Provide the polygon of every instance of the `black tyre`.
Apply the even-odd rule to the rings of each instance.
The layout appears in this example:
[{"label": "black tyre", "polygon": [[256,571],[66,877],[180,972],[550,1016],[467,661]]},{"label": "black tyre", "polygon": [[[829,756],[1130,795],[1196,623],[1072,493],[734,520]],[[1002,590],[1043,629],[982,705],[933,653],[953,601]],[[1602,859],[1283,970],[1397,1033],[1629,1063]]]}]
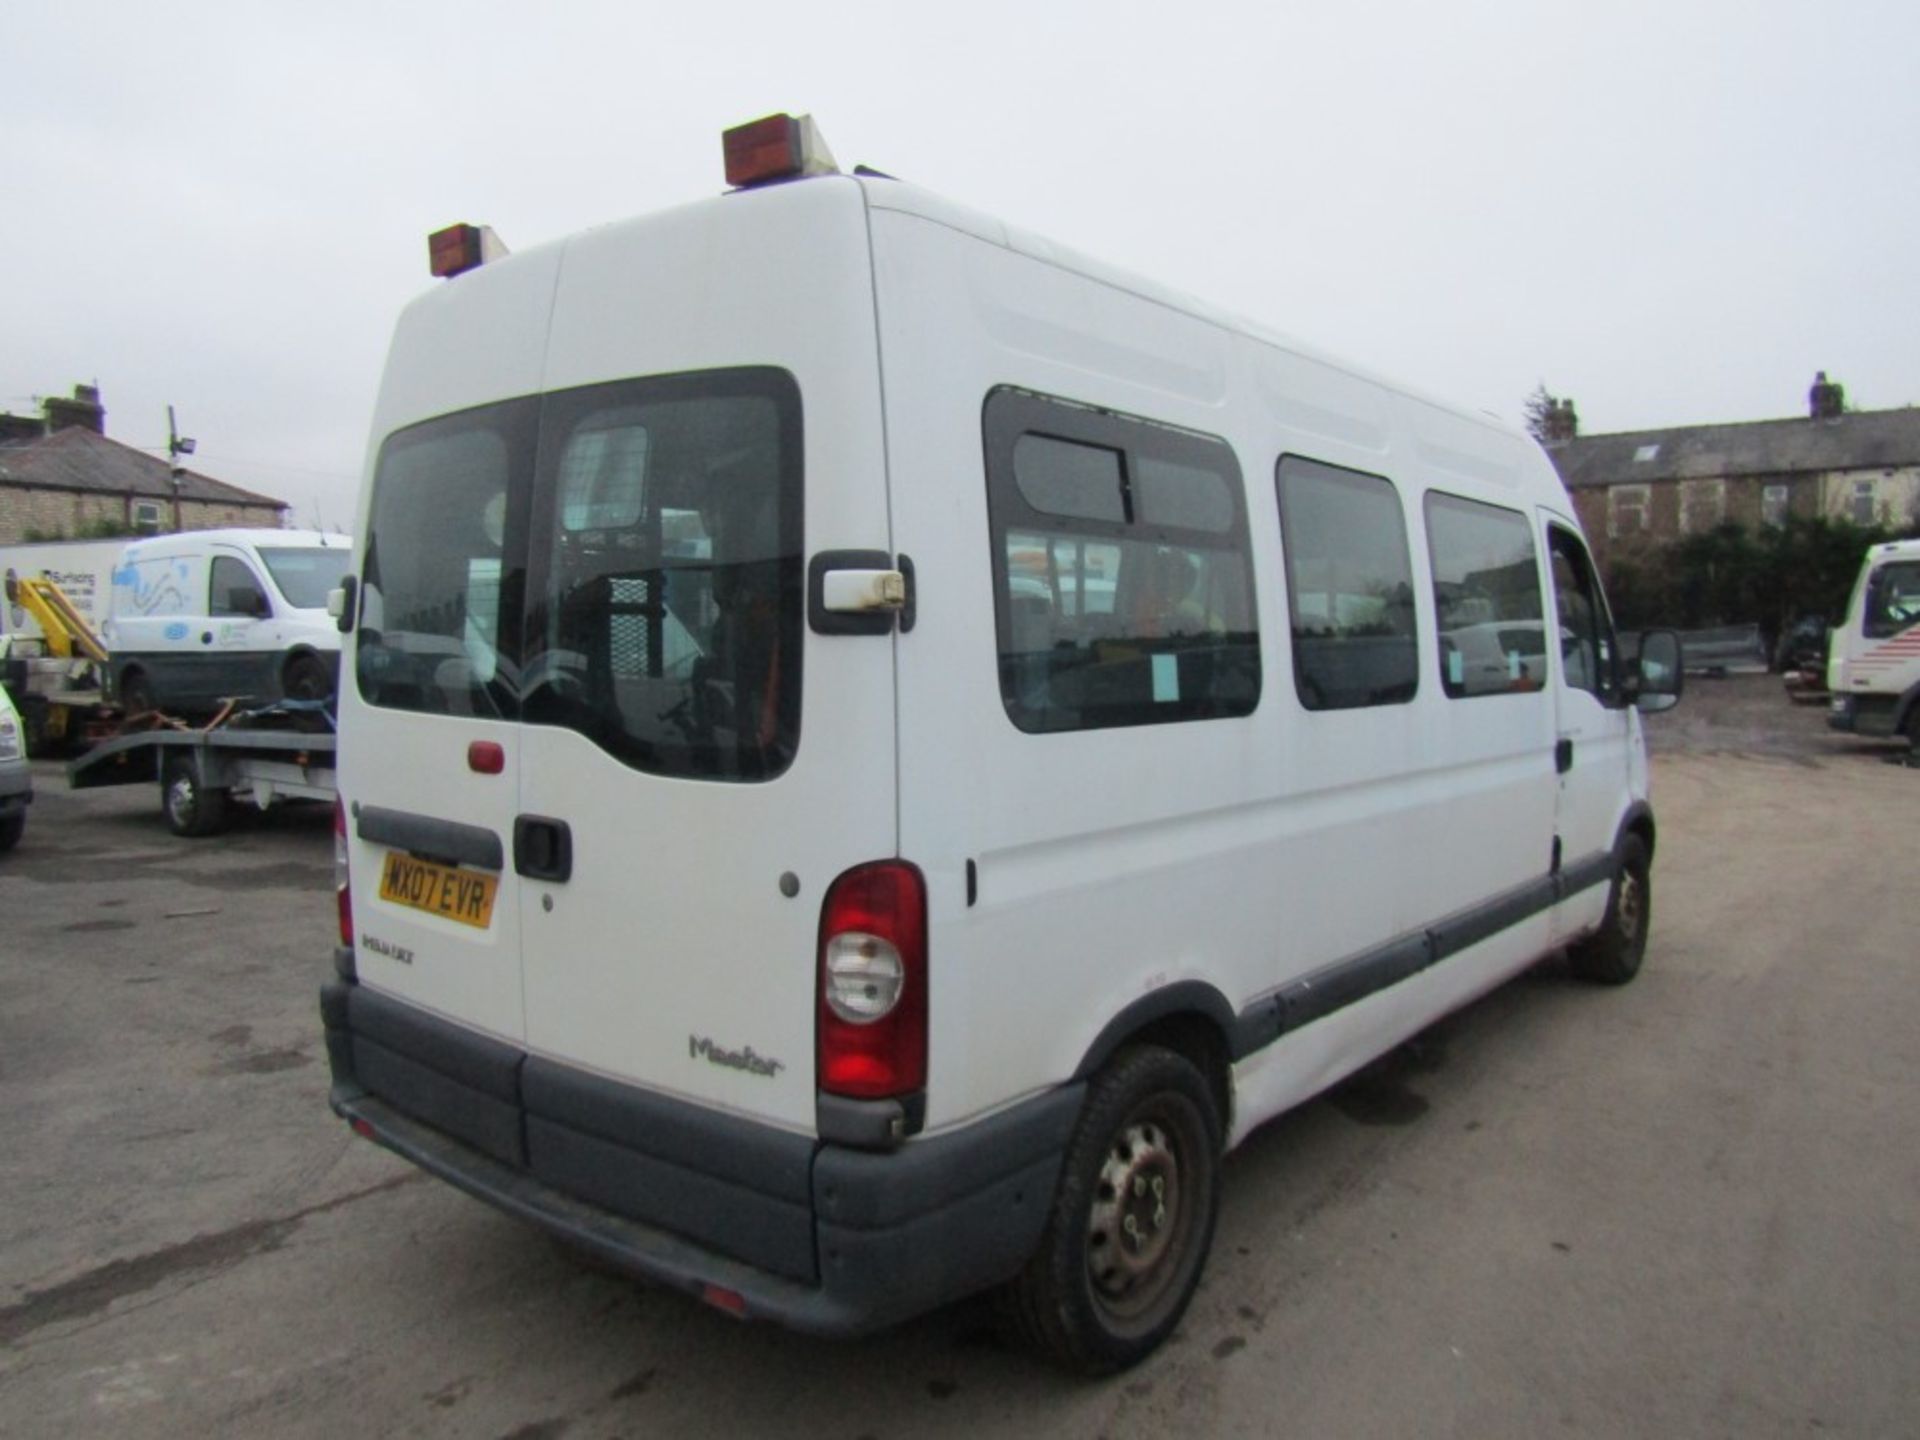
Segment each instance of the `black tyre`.
[{"label": "black tyre", "polygon": [[23,835],[25,816],[21,813],[0,821],[0,853],[11,851],[19,842]]},{"label": "black tyre", "polygon": [[1079,1123],[1069,1146],[1049,1219],[1036,1254],[1002,1295],[1002,1314],[1017,1338],[1075,1371],[1096,1376],[1124,1369],[1147,1357],[1174,1330],[1196,1289],[1217,1219],[1222,1123],[1211,1088],[1196,1066],[1171,1050],[1141,1045],[1121,1051],[1090,1085]]},{"label": "black tyre", "polygon": [[1618,867],[1600,930],[1575,944],[1568,953],[1572,970],[1578,978],[1610,985],[1624,985],[1639,973],[1645,953],[1651,916],[1650,858],[1645,842],[1637,835],[1628,835],[1622,843]]},{"label": "black tyre", "polygon": [[287,699],[307,701],[323,701],[331,696],[333,688],[332,679],[327,666],[314,654],[302,653],[291,658],[284,667],[282,678],[282,694]]},{"label": "black tyre", "polygon": [[155,710],[154,695],[151,684],[144,671],[134,667],[128,669],[121,674],[117,687],[119,702],[123,711],[130,716]]},{"label": "black tyre", "polygon": [[176,756],[168,760],[162,777],[162,799],[165,818],[172,833],[179,836],[197,838],[213,835],[225,829],[232,818],[229,790],[202,785],[196,768],[189,757]]}]

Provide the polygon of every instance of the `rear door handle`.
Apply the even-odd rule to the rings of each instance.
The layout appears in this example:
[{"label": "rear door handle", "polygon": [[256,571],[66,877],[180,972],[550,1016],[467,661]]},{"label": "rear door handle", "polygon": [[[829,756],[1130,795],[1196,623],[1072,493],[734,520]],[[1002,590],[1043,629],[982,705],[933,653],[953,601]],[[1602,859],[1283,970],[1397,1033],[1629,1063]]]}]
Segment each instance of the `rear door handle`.
[{"label": "rear door handle", "polygon": [[1571,738],[1562,738],[1557,741],[1555,752],[1556,773],[1564,774],[1572,769],[1574,754],[1574,746]]},{"label": "rear door handle", "polygon": [[513,839],[515,873],[527,878],[563,884],[570,878],[573,858],[570,826],[565,821],[544,817],[524,815],[515,818]]}]

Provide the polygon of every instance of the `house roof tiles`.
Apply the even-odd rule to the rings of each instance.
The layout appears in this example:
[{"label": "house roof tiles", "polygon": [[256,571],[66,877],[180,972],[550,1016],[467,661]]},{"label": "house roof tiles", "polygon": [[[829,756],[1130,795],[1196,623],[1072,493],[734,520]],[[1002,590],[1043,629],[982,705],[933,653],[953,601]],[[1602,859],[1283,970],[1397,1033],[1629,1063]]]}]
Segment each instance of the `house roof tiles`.
[{"label": "house roof tiles", "polygon": [[[76,425],[36,439],[0,443],[0,486],[14,485],[172,500],[175,493],[167,461]],[[287,503],[189,470],[182,473],[179,495],[182,500],[288,509]]]},{"label": "house roof tiles", "polygon": [[1920,466],[1920,408],[1845,413],[1831,419],[1799,418],[1592,435],[1547,445],[1546,449],[1568,489],[1682,479],[1780,475]]}]

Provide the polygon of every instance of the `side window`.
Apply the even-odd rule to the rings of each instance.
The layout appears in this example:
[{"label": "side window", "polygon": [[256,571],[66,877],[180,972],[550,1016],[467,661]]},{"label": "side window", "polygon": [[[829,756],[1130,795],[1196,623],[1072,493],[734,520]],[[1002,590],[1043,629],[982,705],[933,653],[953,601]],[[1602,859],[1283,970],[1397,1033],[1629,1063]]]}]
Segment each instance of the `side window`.
[{"label": "side window", "polygon": [[266,609],[264,591],[248,566],[236,557],[218,556],[213,559],[210,569],[210,604],[208,613],[213,616],[259,618]]},{"label": "side window", "polygon": [[1614,693],[1614,658],[1616,651],[1611,624],[1584,546],[1572,533],[1554,526],[1549,533],[1560,645],[1568,686],[1591,692],[1605,701]]},{"label": "side window", "polygon": [[1286,564],[1296,686],[1303,705],[1313,711],[1411,702],[1418,689],[1417,645],[1411,567],[1403,512],[1395,489],[1387,479],[1288,455],[1277,464],[1277,481]]},{"label": "side window", "polygon": [[1544,689],[1547,664],[1547,638],[1536,552],[1531,527],[1522,513],[1437,492],[1428,493],[1425,508],[1439,635],[1440,679],[1445,694],[1455,699]]},{"label": "side window", "polygon": [[984,424],[1001,692],[1009,716],[1022,731],[1038,733],[1246,715],[1259,700],[1260,671],[1248,529],[1239,469],[1231,448],[1215,438],[1003,387],[986,398]]}]

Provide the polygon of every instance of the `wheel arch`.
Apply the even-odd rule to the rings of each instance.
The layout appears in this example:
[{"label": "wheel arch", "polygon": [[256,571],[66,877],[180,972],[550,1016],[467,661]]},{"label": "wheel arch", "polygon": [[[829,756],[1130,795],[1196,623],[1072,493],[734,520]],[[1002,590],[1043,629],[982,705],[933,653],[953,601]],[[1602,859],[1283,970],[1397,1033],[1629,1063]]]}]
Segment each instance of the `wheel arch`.
[{"label": "wheel arch", "polygon": [[1626,837],[1630,835],[1638,836],[1644,845],[1650,862],[1654,856],[1656,843],[1656,826],[1652,807],[1645,801],[1635,801],[1628,809],[1619,826],[1614,847],[1615,856],[1619,855]]},{"label": "wheel arch", "polygon": [[1233,1104],[1231,1067],[1239,1049],[1235,1038],[1241,1028],[1233,1007],[1218,989],[1204,981],[1188,980],[1169,985],[1137,998],[1107,1022],[1092,1042],[1072,1076],[1076,1080],[1088,1080],[1128,1045],[1158,1045],[1181,1055],[1201,1071],[1213,1093],[1224,1132],[1230,1130]]}]

